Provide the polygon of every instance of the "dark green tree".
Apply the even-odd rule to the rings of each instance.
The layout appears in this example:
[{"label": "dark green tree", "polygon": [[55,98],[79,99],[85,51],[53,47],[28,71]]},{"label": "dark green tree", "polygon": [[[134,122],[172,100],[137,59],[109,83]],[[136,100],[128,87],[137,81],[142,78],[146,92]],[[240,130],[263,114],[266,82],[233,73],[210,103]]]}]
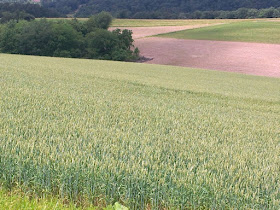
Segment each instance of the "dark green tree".
[{"label": "dark green tree", "polygon": [[[128,30],[124,30],[122,31],[118,29],[111,32],[107,29],[111,21],[107,13],[103,13],[95,16],[89,21],[84,23],[77,20],[49,21],[45,19],[41,19],[36,21],[29,21],[31,22],[20,20],[21,21],[13,20],[0,26],[0,51],[6,53],[24,54],[29,55],[50,56],[63,57],[88,58],[127,61],[136,60],[139,55],[139,50],[133,46],[132,32]],[[102,20],[106,20],[106,24],[101,24]]]},{"label": "dark green tree", "polygon": [[86,24],[88,29],[88,32],[92,32],[93,31],[97,28],[99,29],[103,29],[107,30],[111,24],[113,19],[112,15],[110,13],[106,12],[102,12],[98,14],[90,17],[87,22]]}]

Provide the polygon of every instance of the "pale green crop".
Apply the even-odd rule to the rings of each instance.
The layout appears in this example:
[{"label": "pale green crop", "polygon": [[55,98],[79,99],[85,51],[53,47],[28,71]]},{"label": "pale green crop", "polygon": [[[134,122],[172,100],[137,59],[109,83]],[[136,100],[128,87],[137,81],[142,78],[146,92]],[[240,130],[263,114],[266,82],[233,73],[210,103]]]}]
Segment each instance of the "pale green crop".
[{"label": "pale green crop", "polygon": [[280,169],[280,80],[275,78],[256,77],[237,74],[175,67],[114,62],[40,57],[0,54],[0,181],[7,187],[18,187],[27,192],[32,192],[38,195],[52,194],[78,203],[82,198],[96,203],[113,204],[118,201],[131,209],[158,208],[182,209],[193,208],[279,209]]}]

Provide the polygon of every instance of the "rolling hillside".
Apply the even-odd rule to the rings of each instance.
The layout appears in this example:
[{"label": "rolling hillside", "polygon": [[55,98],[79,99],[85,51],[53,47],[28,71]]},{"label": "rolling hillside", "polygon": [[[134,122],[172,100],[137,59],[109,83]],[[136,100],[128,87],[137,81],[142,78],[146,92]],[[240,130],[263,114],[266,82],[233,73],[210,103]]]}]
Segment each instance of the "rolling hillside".
[{"label": "rolling hillside", "polygon": [[112,204],[118,201],[133,209],[156,208],[215,208],[235,208],[276,209],[280,208],[279,189],[279,167],[280,79],[252,76],[230,73],[166,66],[77,59],[55,58],[0,54],[0,80],[1,86],[0,99],[0,183],[7,188],[19,188],[24,192],[33,192],[36,196],[54,195],[64,200],[80,203],[85,200],[102,205]]},{"label": "rolling hillside", "polygon": [[275,20],[271,21],[264,20],[264,21],[259,20],[257,21],[247,21],[227,24],[223,24],[219,25],[191,30],[178,31],[170,33],[158,35],[162,37],[167,37],[179,39],[184,39],[207,40],[232,41],[236,41],[261,43],[280,44],[280,22]]}]

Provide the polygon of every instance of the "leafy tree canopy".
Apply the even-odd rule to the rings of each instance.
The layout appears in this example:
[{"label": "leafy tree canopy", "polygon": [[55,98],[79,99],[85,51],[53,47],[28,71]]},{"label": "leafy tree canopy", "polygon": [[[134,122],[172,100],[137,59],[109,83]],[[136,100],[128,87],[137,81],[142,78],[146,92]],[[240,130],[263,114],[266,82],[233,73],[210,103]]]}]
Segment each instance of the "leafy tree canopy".
[{"label": "leafy tree canopy", "polygon": [[92,17],[87,21],[81,22],[76,19],[71,20],[49,21],[45,19],[34,21],[27,21],[15,19],[8,22],[8,23],[0,25],[0,52],[7,53],[33,55],[46,56],[79,58],[102,59],[110,60],[129,61],[138,59],[139,54],[139,50],[133,46],[132,32],[127,30],[122,31],[118,29],[111,32],[107,30],[112,21],[112,17],[109,13],[103,12]]},{"label": "leafy tree canopy", "polygon": [[140,0],[142,1],[136,0],[42,0],[42,5],[51,8],[55,8],[59,11],[65,14],[73,12],[76,12],[76,15],[82,17],[87,17],[93,14],[98,13],[102,11],[106,11],[110,12],[116,16],[132,17],[139,12],[139,16],[140,14],[146,12],[150,13],[153,12],[160,12],[166,15],[171,14],[175,15],[182,12],[186,13],[198,11],[218,11],[222,10],[227,11],[231,11],[236,10],[240,8],[252,8],[257,9],[273,7],[280,7],[280,0],[270,0],[268,1],[260,0],[194,0]]}]

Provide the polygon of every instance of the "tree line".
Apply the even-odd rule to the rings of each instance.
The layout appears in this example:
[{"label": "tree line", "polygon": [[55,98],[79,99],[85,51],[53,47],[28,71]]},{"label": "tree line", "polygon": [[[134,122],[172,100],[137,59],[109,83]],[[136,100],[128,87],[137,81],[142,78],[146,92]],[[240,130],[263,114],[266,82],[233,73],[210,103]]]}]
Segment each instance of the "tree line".
[{"label": "tree line", "polygon": [[118,19],[119,18],[123,18],[144,19],[242,19],[265,18],[280,18],[280,8],[276,8],[272,7],[271,8],[261,9],[257,9],[239,8],[238,10],[232,11],[198,11],[187,13],[175,13],[153,12],[140,12],[132,15],[132,14],[128,12],[124,12],[117,14]]},{"label": "tree line", "polygon": [[[196,14],[196,11],[235,11],[241,8],[256,9],[261,9],[273,7],[276,8],[280,7],[280,0],[271,0],[267,1],[261,0],[222,0],[202,0],[198,1],[188,0],[117,0],[48,0],[41,0],[43,6],[47,8],[52,8],[64,14],[75,13],[77,17],[86,17],[103,11],[107,11],[111,13],[116,17],[135,18],[145,18],[149,17],[160,18],[183,18],[178,14]],[[215,12],[207,12],[211,14]]]},{"label": "tree line", "polygon": [[0,0],[0,14],[2,14],[4,12],[8,12],[12,13],[18,11],[23,11],[32,15],[35,17],[60,17],[63,15],[55,10],[50,8],[42,7],[42,6],[38,4],[24,3],[18,3],[16,2],[8,3],[9,2],[3,3],[2,4]]},{"label": "tree line", "polygon": [[36,18],[47,17],[62,17],[65,16],[55,10],[50,8],[45,8],[39,5],[40,4],[35,4],[25,3],[27,4],[19,3],[0,3],[0,20],[2,23],[7,22],[13,19],[16,20],[24,19],[27,20],[31,20]]},{"label": "tree line", "polygon": [[[267,1],[259,0],[222,0],[202,0],[198,1],[188,0],[120,0],[65,0],[41,0],[41,4],[30,4],[28,0],[0,0],[0,15],[3,22],[13,19],[31,19],[32,17],[65,17],[70,14],[76,17],[86,17],[105,11],[110,12],[114,17],[121,18],[150,19],[229,19],[252,18],[265,18],[280,17],[280,0],[274,0]],[[21,3],[1,3],[2,2],[19,2]]]},{"label": "tree line", "polygon": [[128,30],[118,30],[109,31],[108,28],[112,21],[112,17],[109,13],[103,12],[94,16],[83,22],[76,20],[78,19],[68,20],[51,21],[44,19],[31,21],[19,20],[21,21],[12,20],[7,23],[0,25],[0,52],[5,53],[46,56],[79,58],[100,59],[124,61],[130,61],[138,59],[139,54],[139,50],[133,46],[132,32]]}]

